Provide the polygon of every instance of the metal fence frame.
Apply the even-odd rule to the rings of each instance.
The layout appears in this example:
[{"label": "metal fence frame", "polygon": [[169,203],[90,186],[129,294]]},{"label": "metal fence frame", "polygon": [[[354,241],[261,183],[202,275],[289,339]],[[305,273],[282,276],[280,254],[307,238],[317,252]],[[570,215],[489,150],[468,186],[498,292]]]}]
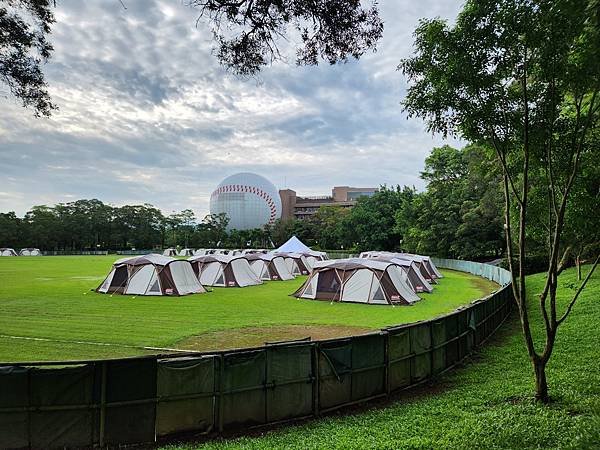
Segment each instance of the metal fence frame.
[{"label": "metal fence frame", "polygon": [[318,416],[327,412],[388,395],[421,383],[455,366],[492,335],[508,315],[513,304],[509,272],[501,268],[465,261],[435,259],[439,267],[465,271],[496,281],[502,286],[498,291],[442,317],[383,329],[370,334],[317,341],[304,340],[270,344],[260,347],[228,351],[157,355],[106,360],[0,363],[0,448],[49,448],[117,445],[150,442],[182,432],[214,434]]}]

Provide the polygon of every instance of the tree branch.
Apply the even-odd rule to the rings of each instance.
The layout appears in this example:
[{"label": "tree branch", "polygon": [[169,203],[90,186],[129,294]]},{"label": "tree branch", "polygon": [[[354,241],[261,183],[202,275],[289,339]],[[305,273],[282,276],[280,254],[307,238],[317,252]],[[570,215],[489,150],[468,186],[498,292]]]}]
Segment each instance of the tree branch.
[{"label": "tree branch", "polygon": [[577,291],[573,298],[570,302],[565,312],[561,318],[557,322],[557,326],[561,324],[567,318],[571,311],[580,294],[583,290],[594,272],[597,266],[600,259],[600,253],[596,258],[595,262],[580,286]]}]

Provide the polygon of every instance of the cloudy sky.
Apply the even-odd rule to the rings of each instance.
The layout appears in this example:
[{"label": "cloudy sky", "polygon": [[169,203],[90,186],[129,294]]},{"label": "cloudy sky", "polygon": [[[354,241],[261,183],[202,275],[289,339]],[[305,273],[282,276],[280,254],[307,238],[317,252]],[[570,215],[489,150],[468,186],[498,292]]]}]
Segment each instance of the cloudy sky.
[{"label": "cloudy sky", "polygon": [[152,202],[166,213],[191,207],[200,218],[207,213],[211,191],[224,177],[240,171],[254,171],[267,177],[279,188],[292,188],[302,195],[327,195],[334,185],[369,186],[404,184],[424,188],[418,175],[431,148],[444,143],[440,137],[427,134],[419,120],[408,120],[399,104],[406,90],[406,79],[395,69],[401,58],[410,55],[413,31],[421,17],[455,18],[462,2],[451,0],[380,0],[381,14],[386,27],[377,52],[364,57],[359,61],[337,66],[296,67],[292,60],[265,69],[258,80],[240,80],[224,71],[211,54],[212,43],[208,26],[200,22],[196,28],[197,11],[186,6],[185,0],[124,0],[127,10],[116,0],[58,0],[55,25],[51,37],[56,52],[45,68],[53,101],[61,108],[49,119],[37,119],[13,99],[0,94],[0,213],[13,210],[22,215],[33,205],[66,202],[81,198],[95,198],[116,205]]}]

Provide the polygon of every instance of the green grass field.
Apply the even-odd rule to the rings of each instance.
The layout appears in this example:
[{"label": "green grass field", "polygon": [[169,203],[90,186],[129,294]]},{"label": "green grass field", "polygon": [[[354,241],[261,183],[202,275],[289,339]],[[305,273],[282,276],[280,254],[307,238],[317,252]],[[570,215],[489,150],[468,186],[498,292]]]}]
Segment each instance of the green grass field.
[{"label": "green grass field", "polygon": [[391,325],[431,318],[451,311],[496,289],[497,285],[481,278],[459,272],[444,271],[445,277],[432,294],[422,294],[423,300],[415,305],[395,307],[301,300],[288,296],[300,285],[304,278],[286,282],[270,282],[260,286],[237,289],[220,288],[208,293],[181,297],[150,297],[97,294],[89,290],[98,286],[109,271],[115,256],[66,256],[62,257],[0,258],[0,361],[35,361],[116,357],[160,352],[150,347],[206,350],[261,345],[266,341],[289,339],[311,336],[317,338],[354,334]]},{"label": "green grass field", "polygon": [[[534,386],[531,367],[526,353],[516,313],[499,331],[492,340],[467,362],[465,366],[435,380],[420,389],[414,389],[398,396],[387,405],[374,405],[371,409],[313,420],[301,425],[285,427],[259,436],[209,442],[205,444],[170,445],[169,450],[198,448],[215,449],[245,448],[250,449],[502,449],[600,449],[600,273],[597,272],[580,298],[570,317],[559,330],[554,353],[548,368],[548,380],[553,401],[548,407],[537,404],[533,399]],[[544,275],[535,275],[528,278],[532,317],[535,335],[539,342],[542,338],[541,315],[534,296],[542,290]],[[578,285],[574,270],[569,270],[559,278],[561,312]]]}]

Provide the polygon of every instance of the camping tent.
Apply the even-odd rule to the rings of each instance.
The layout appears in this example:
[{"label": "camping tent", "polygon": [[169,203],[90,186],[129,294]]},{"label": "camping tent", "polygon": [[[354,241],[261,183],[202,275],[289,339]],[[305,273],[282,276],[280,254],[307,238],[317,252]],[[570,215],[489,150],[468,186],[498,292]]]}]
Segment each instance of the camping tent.
[{"label": "camping tent", "polygon": [[162,254],[164,256],[172,257],[173,256],[177,256],[177,250],[174,248],[168,248],[164,250]]},{"label": "camping tent", "polygon": [[208,256],[195,256],[188,259],[192,265],[194,272],[197,276],[201,284],[210,286],[233,287],[243,287],[261,284],[263,283],[251,267],[247,259],[239,256],[217,255],[212,255]]},{"label": "camping tent", "polygon": [[241,250],[241,254],[243,255],[260,253],[265,254],[269,252],[265,249],[243,249],[245,250]]},{"label": "camping tent", "polygon": [[426,257],[419,255],[413,255],[401,253],[402,254],[395,254],[394,257],[398,259],[406,260],[415,262],[419,268],[424,277],[429,283],[436,284],[439,277],[433,269],[428,257]]},{"label": "camping tent", "polygon": [[324,261],[317,263],[308,279],[293,295],[302,298],[347,302],[353,302],[373,304],[411,304],[421,299],[413,291],[409,285],[407,275],[398,265],[388,262],[356,258]]},{"label": "camping tent", "polygon": [[14,249],[10,248],[0,248],[0,256],[17,256],[17,254]]},{"label": "camping tent", "polygon": [[297,253],[278,253],[274,255],[283,257],[287,266],[289,271],[294,275],[307,275],[311,272],[311,267],[307,259],[303,254]]},{"label": "camping tent", "polygon": [[194,252],[193,249],[187,248],[183,248],[185,249],[181,249],[178,253],[178,256],[182,256],[186,257],[193,256]]},{"label": "camping tent", "polygon": [[19,253],[20,256],[40,256],[41,254],[40,250],[36,248],[23,248],[25,249],[21,249]]},{"label": "camping tent", "polygon": [[360,254],[360,258],[377,258],[375,257],[393,258],[415,262],[415,263],[421,272],[424,278],[430,283],[438,284],[437,283],[436,279],[444,277],[437,269],[429,257],[425,256],[403,253],[399,253],[380,251],[372,251],[368,252],[364,252]]},{"label": "camping tent", "polygon": [[254,254],[242,255],[250,264],[253,270],[261,280],[271,280],[273,281],[288,280],[294,279],[294,276],[289,270],[284,258],[281,256],[273,254],[268,254],[256,253]]},{"label": "camping tent", "polygon": [[198,280],[189,261],[176,259],[155,254],[121,259],[115,262],[110,273],[96,291],[103,293],[112,293],[142,295],[182,295],[206,292]]},{"label": "camping tent", "polygon": [[403,256],[410,257],[417,259],[421,259],[433,277],[434,278],[443,278],[443,275],[439,271],[429,256],[426,256],[406,253],[402,253]]},{"label": "camping tent", "polygon": [[407,273],[408,283],[415,293],[425,292],[429,293],[433,291],[433,287],[425,278],[414,261],[387,257],[383,256],[378,256],[370,259],[379,261],[390,262],[401,267],[403,271]]}]

